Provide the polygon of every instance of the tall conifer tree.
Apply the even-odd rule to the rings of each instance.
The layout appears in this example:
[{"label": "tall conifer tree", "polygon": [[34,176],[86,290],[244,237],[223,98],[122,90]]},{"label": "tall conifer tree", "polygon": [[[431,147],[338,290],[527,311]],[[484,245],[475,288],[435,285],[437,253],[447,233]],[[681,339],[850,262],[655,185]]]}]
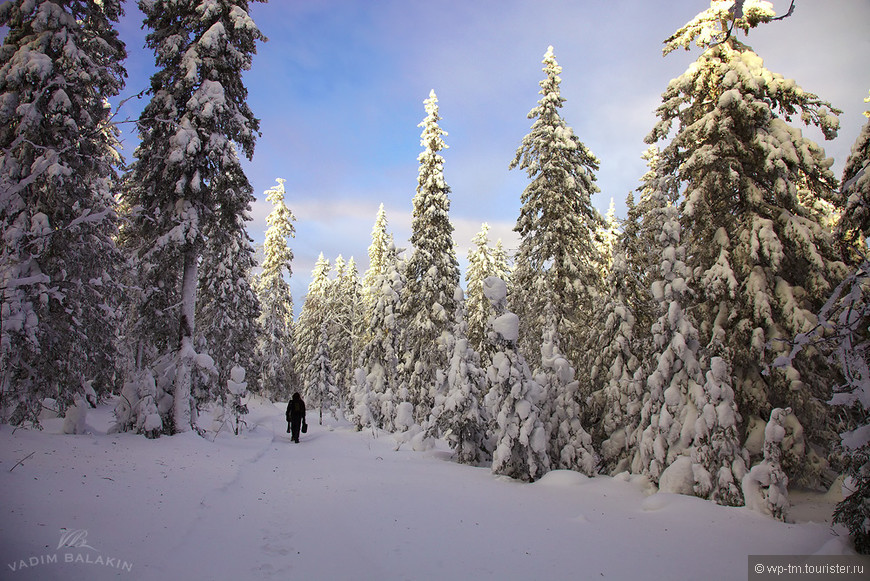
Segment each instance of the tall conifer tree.
[{"label": "tall conifer tree", "polygon": [[450,331],[452,315],[455,310],[454,290],[459,283],[459,270],[452,238],[453,228],[449,218],[449,188],[444,180],[443,169],[444,160],[440,152],[447,147],[443,140],[445,133],[438,124],[440,118],[437,98],[434,89],[424,103],[427,115],[420,125],[423,129],[421,136],[422,153],[418,156],[419,166],[417,191],[413,201],[411,255],[406,264],[406,286],[402,304],[407,323],[406,375],[411,401],[415,407],[415,420],[422,423],[429,415],[436,390],[443,386],[448,360],[443,337]]},{"label": "tall conifer tree", "polygon": [[531,181],[522,194],[522,208],[514,230],[521,236],[513,274],[511,307],[521,320],[520,347],[535,366],[540,360],[539,344],[544,326],[543,309],[549,301],[556,310],[557,330],[562,338],[564,352],[576,367],[580,359],[582,330],[591,315],[593,299],[601,287],[601,265],[605,262],[595,241],[604,221],[591,203],[591,196],[599,190],[595,183],[598,160],[573,132],[559,112],[565,100],[560,95],[561,71],[550,46],[543,59],[545,79],[540,82],[542,97],[527,116],[534,121],[529,134],[525,136],[510,167],[524,169]]},{"label": "tall conifer tree", "polygon": [[[173,407],[162,414],[164,432],[187,431],[194,423],[190,389],[196,352],[194,347],[196,302],[200,262],[208,236],[218,225],[221,210],[239,203],[238,195],[250,197],[250,187],[239,162],[237,149],[251,159],[259,126],[246,102],[247,94],[241,75],[250,68],[257,41],[265,39],[248,14],[249,0],[214,0],[183,3],[167,0],[140,1],[148,29],[147,46],[155,51],[157,71],[151,78],[151,98],[138,123],[141,141],[124,193],[126,207],[132,209],[126,241],[139,269],[139,280],[144,290],[138,306],[138,323],[135,334],[147,359],[172,353],[172,364],[162,365],[156,386],[172,395]],[[142,366],[151,363],[140,358]]]},{"label": "tall conifer tree", "polygon": [[265,237],[262,272],[255,282],[255,287],[261,308],[258,350],[261,365],[259,390],[268,397],[280,400],[288,399],[300,388],[295,367],[296,350],[293,329],[293,302],[291,289],[288,280],[292,275],[293,252],[288,245],[288,237],[295,237],[294,216],[285,203],[284,179],[277,179],[278,184],[266,191],[267,201],[272,203],[273,209],[266,219],[268,226]]},{"label": "tall conifer tree", "polygon": [[115,245],[118,225],[113,188],[120,159],[107,101],[123,88],[125,48],[113,27],[123,12],[119,0],[96,2],[72,0],[13,1],[0,5],[0,25],[8,29],[0,50],[0,228],[3,233],[0,263],[0,420],[37,422],[42,398],[56,398],[62,409],[71,404],[85,381],[92,381],[97,391],[110,390],[117,357],[116,344],[119,317],[121,257]]},{"label": "tall conifer tree", "polygon": [[208,229],[200,267],[196,315],[197,335],[203,337],[217,366],[217,396],[223,403],[231,394],[225,389],[231,379],[231,370],[237,366],[245,369],[247,385],[258,386],[260,365],[257,344],[259,334],[258,319],[260,315],[260,304],[252,285],[253,270],[256,265],[252,240],[247,232],[245,223],[250,221],[250,202],[254,199],[249,182],[233,183],[229,174],[226,181],[220,180],[217,188],[224,191],[226,197],[222,200],[215,221]]},{"label": "tall conifer tree", "polygon": [[329,274],[331,269],[329,261],[321,253],[312,272],[311,278],[300,314],[294,329],[295,342],[297,351],[297,366],[296,371],[300,380],[305,386],[313,380],[308,374],[308,365],[314,358],[321,336],[321,326],[329,319],[329,304],[328,295],[331,284]]},{"label": "tall conifer tree", "polygon": [[395,407],[401,392],[401,381],[399,373],[399,361],[402,354],[401,339],[403,335],[401,328],[401,300],[404,286],[403,271],[394,246],[390,244],[383,255],[383,272],[374,278],[368,289],[368,295],[373,302],[371,313],[366,323],[370,330],[369,339],[362,347],[359,361],[360,367],[356,369],[351,401],[353,405],[350,416],[359,428],[373,426],[391,431],[394,427]]},{"label": "tall conifer tree", "polygon": [[657,111],[659,121],[646,140],[651,144],[674,136],[661,152],[658,171],[674,180],[683,199],[681,210],[687,261],[699,297],[692,309],[702,324],[699,339],[704,346],[718,340],[729,358],[737,404],[744,421],[762,426],[773,408],[791,408],[805,430],[806,439],[785,454],[784,467],[795,484],[817,486],[825,464],[826,450],[835,436],[825,411],[835,373],[819,353],[804,352],[788,366],[766,373],[765,366],[788,348],[785,341],[816,326],[816,313],[846,270],[834,251],[829,217],[818,211],[828,203],[836,204],[836,182],[822,148],[787,123],[796,114],[806,124],[818,127],[828,139],[837,134],[837,111],[813,94],[765,68],[760,57],[736,36],[776,17],[769,2],[750,0],[738,3],[716,1],[666,41],[665,54],[694,42],[705,50],[684,74],[670,82]]}]

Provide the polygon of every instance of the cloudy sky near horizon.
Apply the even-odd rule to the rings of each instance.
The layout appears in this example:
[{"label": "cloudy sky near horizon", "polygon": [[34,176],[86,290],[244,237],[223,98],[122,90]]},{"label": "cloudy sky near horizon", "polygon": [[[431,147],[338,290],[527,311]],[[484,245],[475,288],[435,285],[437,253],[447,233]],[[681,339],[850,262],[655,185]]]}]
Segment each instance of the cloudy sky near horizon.
[{"label": "cloudy sky near horizon", "polygon": [[[292,283],[297,306],[302,300],[317,256],[355,258],[361,273],[367,268],[370,231],[381,202],[399,246],[407,246],[420,149],[420,122],[425,116],[423,102],[432,88],[437,92],[446,144],[444,177],[451,188],[451,213],[458,256],[463,263],[472,237],[488,221],[491,239],[502,238],[508,248],[517,246],[512,229],[519,212],[521,192],[527,183],[525,173],[507,168],[531,123],[526,114],[537,104],[543,54],[551,44],[562,72],[563,117],[601,162],[595,204],[603,214],[613,197],[619,216],[624,216],[624,201],[645,171],[643,139],[655,122],[654,111],[670,79],[681,74],[700,53],[698,49],[661,56],[662,41],[710,4],[705,0],[444,0],[437,2],[410,0],[274,0],[268,4],[252,3],[251,14],[269,41],[260,45],[246,80],[251,108],[262,124],[254,158],[244,166],[257,196],[249,233],[261,243],[270,206],[263,195],[279,177],[286,179],[287,203],[297,218]],[[797,0],[794,16],[753,30],[747,42],[765,61],[766,66],[842,109],[840,138],[824,144],[838,174],[865,119],[861,116],[870,84],[870,0]],[[140,13],[130,1],[120,31],[129,51],[126,97],[147,88],[154,57],[145,47]],[[145,102],[132,100],[121,110],[120,117],[135,117]],[[137,140],[126,124],[125,155],[130,162]],[[790,0],[772,2],[780,14],[787,10]],[[820,133],[806,133],[821,142]]]}]

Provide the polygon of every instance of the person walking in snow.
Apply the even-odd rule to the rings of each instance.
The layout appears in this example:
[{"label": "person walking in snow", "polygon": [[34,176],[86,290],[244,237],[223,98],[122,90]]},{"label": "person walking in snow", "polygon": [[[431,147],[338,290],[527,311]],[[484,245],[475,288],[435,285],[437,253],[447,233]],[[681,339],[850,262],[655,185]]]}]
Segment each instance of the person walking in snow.
[{"label": "person walking in snow", "polygon": [[286,418],[289,424],[288,429],[291,433],[292,440],[296,443],[299,443],[300,430],[305,426],[305,422],[306,410],[304,402],[298,392],[295,392],[288,403],[286,413]]}]

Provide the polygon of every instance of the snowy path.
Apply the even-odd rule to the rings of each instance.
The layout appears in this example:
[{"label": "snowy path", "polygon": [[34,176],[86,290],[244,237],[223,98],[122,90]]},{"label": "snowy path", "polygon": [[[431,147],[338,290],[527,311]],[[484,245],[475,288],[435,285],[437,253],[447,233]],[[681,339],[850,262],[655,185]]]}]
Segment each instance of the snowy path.
[{"label": "snowy path", "polygon": [[[240,437],[222,433],[214,443],[192,434],[150,441],[130,434],[105,436],[109,418],[107,408],[92,414],[93,435],[59,436],[53,419],[43,432],[0,430],[0,482],[5,494],[0,520],[0,579],[202,579],[225,580],[264,579],[605,579],[746,579],[748,554],[841,552],[842,544],[825,524],[782,524],[743,509],[725,508],[693,498],[668,495],[646,496],[638,485],[606,477],[587,479],[576,473],[554,472],[532,486],[492,476],[488,469],[457,465],[444,447],[428,452],[396,451],[392,436],[356,432],[331,420],[321,427],[309,412],[310,430],[299,445],[290,442],[280,407],[259,405],[249,415],[250,430]],[[88,548],[56,548],[63,528],[86,531]],[[64,553],[74,551],[90,555],[91,563],[63,563]],[[109,556],[131,563],[130,572],[104,565]],[[36,454],[9,473],[11,466],[32,451]],[[27,565],[31,556],[42,557],[43,564]],[[59,562],[50,563],[51,554],[60,554]]]}]

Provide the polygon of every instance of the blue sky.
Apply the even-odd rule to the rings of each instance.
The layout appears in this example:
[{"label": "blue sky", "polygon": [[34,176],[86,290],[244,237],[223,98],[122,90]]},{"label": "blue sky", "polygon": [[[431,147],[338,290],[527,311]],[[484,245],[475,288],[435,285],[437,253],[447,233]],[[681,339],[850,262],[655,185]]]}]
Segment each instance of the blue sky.
[{"label": "blue sky", "polygon": [[[250,106],[262,124],[254,158],[244,166],[257,196],[249,233],[261,243],[270,206],[263,193],[280,177],[286,179],[287,203],[297,217],[292,283],[295,300],[301,304],[317,255],[355,257],[361,273],[367,268],[370,231],[381,202],[399,246],[407,246],[420,149],[418,124],[425,116],[423,102],[432,88],[437,92],[448,149],[443,152],[458,256],[463,264],[472,236],[488,221],[492,239],[502,238],[509,249],[517,244],[512,228],[518,215],[526,174],[507,168],[531,123],[526,114],[537,102],[543,55],[552,44],[562,72],[563,117],[602,163],[597,182],[602,191],[592,200],[603,214],[614,197],[618,215],[624,216],[624,201],[645,171],[643,139],[655,122],[654,111],[670,79],[681,74],[699,54],[698,49],[661,56],[662,41],[710,4],[705,0],[444,0],[437,2],[409,0],[274,0],[269,4],[252,3],[251,14],[269,41],[259,45],[252,69],[246,75]],[[794,80],[842,110],[840,138],[824,144],[838,174],[863,123],[870,80],[870,0],[797,0],[794,16],[753,30],[748,40],[769,69]],[[147,87],[154,57],[145,47],[140,15],[131,1],[120,30],[129,52],[126,97]],[[119,115],[135,117],[145,101],[131,101]],[[125,156],[131,161],[136,136],[125,135]],[[788,0],[772,2],[780,14],[788,10]],[[822,143],[819,133],[807,130],[806,134]]]}]

